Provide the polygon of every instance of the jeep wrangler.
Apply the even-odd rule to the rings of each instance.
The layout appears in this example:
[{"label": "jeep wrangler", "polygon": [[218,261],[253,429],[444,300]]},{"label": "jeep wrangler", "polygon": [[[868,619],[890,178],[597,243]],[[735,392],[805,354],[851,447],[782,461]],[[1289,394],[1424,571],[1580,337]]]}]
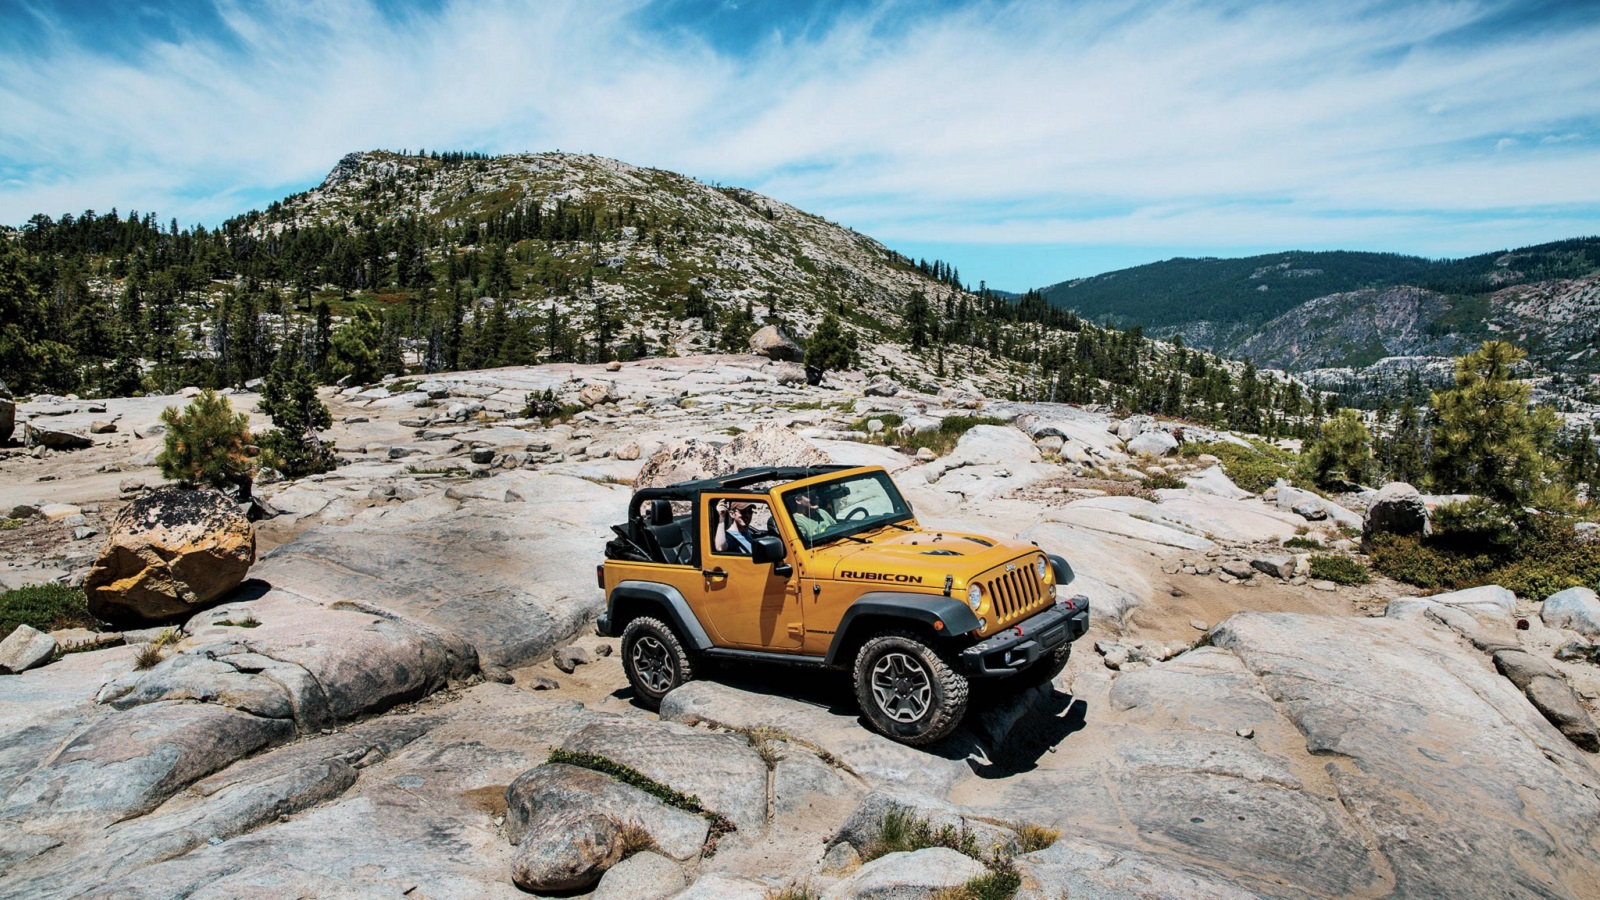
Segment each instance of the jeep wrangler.
[{"label": "jeep wrangler", "polygon": [[1053,678],[1067,664],[1071,643],[1088,631],[1088,598],[1057,594],[1074,576],[1066,560],[1025,543],[923,528],[885,470],[878,467],[819,466],[750,468],[722,477],[638,490],[631,498],[628,522],[616,526],[596,575],[608,601],[597,627],[602,635],[621,638],[621,659],[638,702],[652,710],[709,659],[750,660],[849,670],[860,709],[873,729],[904,744],[924,745],[950,734],[966,713],[971,679],[1007,678],[1029,686]]}]

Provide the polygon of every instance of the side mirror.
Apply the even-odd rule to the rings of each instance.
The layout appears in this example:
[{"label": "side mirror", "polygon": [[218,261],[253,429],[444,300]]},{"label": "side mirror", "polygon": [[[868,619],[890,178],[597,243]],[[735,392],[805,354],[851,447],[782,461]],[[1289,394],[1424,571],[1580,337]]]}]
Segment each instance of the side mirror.
[{"label": "side mirror", "polygon": [[752,539],[752,561],[757,564],[782,562],[786,557],[786,548],[781,538],[771,535],[765,535]]}]

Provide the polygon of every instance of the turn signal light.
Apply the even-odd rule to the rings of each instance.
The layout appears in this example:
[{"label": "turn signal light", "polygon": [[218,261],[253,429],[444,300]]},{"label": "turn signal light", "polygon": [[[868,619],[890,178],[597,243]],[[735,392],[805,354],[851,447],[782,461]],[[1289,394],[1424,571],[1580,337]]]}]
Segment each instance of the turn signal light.
[{"label": "turn signal light", "polygon": [[597,586],[603,591],[605,587],[604,570],[604,563],[596,565]]}]

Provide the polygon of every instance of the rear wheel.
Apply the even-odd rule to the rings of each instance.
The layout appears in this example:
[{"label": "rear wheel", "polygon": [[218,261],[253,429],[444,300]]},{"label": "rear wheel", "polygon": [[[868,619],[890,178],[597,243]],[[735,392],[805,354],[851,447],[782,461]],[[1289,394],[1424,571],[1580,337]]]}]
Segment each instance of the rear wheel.
[{"label": "rear wheel", "polygon": [[643,616],[630,621],[622,632],[621,651],[624,670],[640,704],[650,710],[657,710],[663,697],[673,689],[694,679],[694,662],[671,627],[657,619]]},{"label": "rear wheel", "polygon": [[859,706],[873,729],[899,742],[915,746],[931,743],[945,737],[959,725],[968,705],[969,681],[947,663],[938,651],[915,634],[893,632],[877,636],[867,641],[857,654],[854,667],[854,687]]}]

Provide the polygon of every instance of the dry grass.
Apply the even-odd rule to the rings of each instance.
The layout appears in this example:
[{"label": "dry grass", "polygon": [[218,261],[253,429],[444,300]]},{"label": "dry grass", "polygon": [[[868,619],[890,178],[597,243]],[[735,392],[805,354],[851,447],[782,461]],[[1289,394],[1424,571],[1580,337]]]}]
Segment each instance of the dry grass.
[{"label": "dry grass", "polygon": [[141,670],[151,668],[160,663],[165,658],[160,645],[153,643],[141,646],[135,657],[134,663],[136,668]]},{"label": "dry grass", "polygon": [[1061,836],[1060,830],[1034,824],[1025,823],[1015,827],[1017,837],[1019,854],[1025,854],[1048,848],[1058,841]]},{"label": "dry grass", "polygon": [[618,827],[620,840],[622,845],[624,858],[631,856],[639,852],[655,850],[656,844],[653,838],[647,830],[636,822],[615,820]]}]

